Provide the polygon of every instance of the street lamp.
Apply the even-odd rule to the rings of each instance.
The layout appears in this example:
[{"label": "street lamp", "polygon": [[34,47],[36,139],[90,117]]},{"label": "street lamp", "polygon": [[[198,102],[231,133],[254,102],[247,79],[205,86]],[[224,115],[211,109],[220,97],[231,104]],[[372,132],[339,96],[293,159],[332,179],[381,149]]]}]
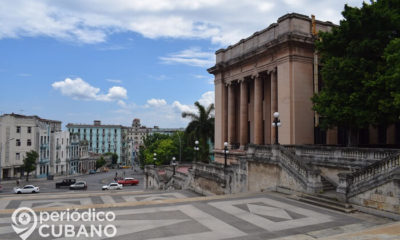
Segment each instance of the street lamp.
[{"label": "street lamp", "polygon": [[195,142],[195,148],[194,146],[195,154],[195,163],[197,160],[199,148],[198,144],[199,146],[199,142],[197,139]]},{"label": "street lamp", "polygon": [[[2,143],[0,143],[0,181],[1,181],[3,177],[2,170]],[[10,138],[5,141],[6,144],[10,141],[14,139],[15,138]]]},{"label": "street lamp", "polygon": [[153,160],[154,169],[156,167],[156,163],[157,157],[156,159],[157,154],[155,152],[154,154],[154,159],[153,157],[154,162]]},{"label": "street lamp", "polygon": [[229,153],[228,146],[228,142],[224,142],[224,168],[228,167],[227,166],[227,154]]},{"label": "street lamp", "polygon": [[171,164],[173,167],[173,176],[175,176],[175,169],[177,165],[176,160],[175,162],[176,158],[174,157],[173,156]]},{"label": "street lamp", "polygon": [[177,131],[177,135],[179,139],[179,145],[180,143],[179,147],[180,145],[179,150],[180,150],[179,159],[179,163],[181,163],[182,159],[181,160],[182,156],[182,144],[181,137],[179,133],[181,132]]},{"label": "street lamp", "polygon": [[280,128],[281,124],[279,117],[279,112],[276,112],[273,114],[274,120],[272,124],[273,127],[275,127],[275,144],[279,144],[278,137],[278,128],[279,126]]}]

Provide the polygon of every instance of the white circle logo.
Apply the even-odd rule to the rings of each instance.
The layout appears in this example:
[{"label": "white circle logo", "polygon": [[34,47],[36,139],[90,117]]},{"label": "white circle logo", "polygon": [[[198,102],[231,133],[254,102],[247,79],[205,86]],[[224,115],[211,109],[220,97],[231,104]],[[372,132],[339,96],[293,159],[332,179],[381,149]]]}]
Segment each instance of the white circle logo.
[{"label": "white circle logo", "polygon": [[12,221],[12,227],[22,240],[26,240],[32,233],[35,229],[37,225],[37,217],[35,213],[31,208],[26,207],[22,207],[17,209],[13,212],[13,213],[11,217]]}]

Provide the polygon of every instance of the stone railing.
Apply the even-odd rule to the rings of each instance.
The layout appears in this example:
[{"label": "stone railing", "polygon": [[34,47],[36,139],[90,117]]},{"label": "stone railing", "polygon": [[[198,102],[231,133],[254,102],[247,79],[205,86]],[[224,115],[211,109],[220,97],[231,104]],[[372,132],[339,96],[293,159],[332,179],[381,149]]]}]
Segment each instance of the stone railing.
[{"label": "stone railing", "polygon": [[341,196],[342,199],[345,200],[360,193],[378,186],[390,179],[392,179],[392,175],[396,170],[400,169],[400,153],[395,155],[391,155],[381,160],[363,168],[353,173],[339,173],[339,185],[337,191]]},{"label": "stone railing", "polygon": [[248,147],[246,154],[247,155],[252,157],[253,159],[258,161],[271,160],[273,156],[272,151],[272,145],[259,145],[249,144]]},{"label": "stone railing", "polygon": [[293,154],[290,150],[286,149],[286,147],[278,145],[277,147],[279,151],[279,164],[284,167],[287,171],[291,173],[291,176],[297,179],[300,184],[304,187],[307,192],[313,193],[317,193],[322,190],[322,186],[320,172],[319,170],[315,170],[310,167],[306,164],[297,156]]},{"label": "stone railing", "polygon": [[341,166],[350,170],[356,169],[360,169],[364,167],[368,166],[382,159],[395,154],[400,153],[400,149],[385,149],[359,148],[347,147],[325,146],[299,145],[286,145],[285,147],[290,151],[305,160],[311,162],[316,165],[330,167],[334,167]]}]

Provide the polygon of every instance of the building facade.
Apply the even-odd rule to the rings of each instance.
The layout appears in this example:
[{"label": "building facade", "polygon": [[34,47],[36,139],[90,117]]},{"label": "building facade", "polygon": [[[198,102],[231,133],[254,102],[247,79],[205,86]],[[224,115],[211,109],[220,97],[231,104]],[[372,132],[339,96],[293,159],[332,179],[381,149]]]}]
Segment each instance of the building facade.
[{"label": "building facade", "polygon": [[151,131],[151,128],[147,128],[146,126],[142,125],[141,124],[140,119],[136,118],[132,120],[132,124],[130,128],[127,128],[127,141],[129,152],[131,164],[135,164],[136,160],[136,157],[139,151],[139,147],[144,145],[144,140]]},{"label": "building facade", "polygon": [[100,156],[100,154],[94,153],[89,152],[89,142],[86,140],[80,140],[80,133],[70,133],[70,141],[67,147],[67,163],[68,167],[67,168],[68,174],[72,175],[76,174],[87,173],[91,170],[96,168],[96,161]]},{"label": "building facade", "polygon": [[[306,16],[295,14],[288,14],[278,19],[277,23],[271,25],[266,29],[256,33],[234,45],[216,52],[216,65],[207,71],[215,75],[215,149],[222,149],[224,142],[228,142],[232,148],[242,148],[249,143],[260,144],[272,144],[275,137],[272,124],[274,111],[280,113],[281,128],[279,130],[279,141],[284,144],[314,144],[314,114],[311,99],[314,93],[314,41],[312,20]],[[316,31],[329,31],[333,25],[332,23],[316,21],[315,25]]]},{"label": "building facade", "polygon": [[44,119],[37,116],[27,116],[13,113],[0,116],[0,171],[1,178],[14,178],[19,177],[23,174],[21,166],[23,165],[23,160],[26,156],[26,153],[33,150],[37,152],[39,156],[35,173],[36,177],[44,177],[52,173],[52,167],[54,166],[55,134],[61,131],[61,122],[52,120]]},{"label": "building facade", "polygon": [[[216,55],[216,64],[207,71],[215,76],[215,149],[218,154],[224,147],[224,142],[228,142],[233,154],[243,152],[247,144],[265,145],[275,143],[275,133],[273,112],[279,112],[280,126],[278,135],[280,144],[345,144],[347,137],[343,129],[339,127],[323,131],[318,127],[319,117],[312,109],[311,97],[318,92],[322,85],[322,80],[319,74],[320,66],[314,43],[319,31],[330,31],[334,25],[330,22],[319,21],[300,14],[292,13],[280,17],[277,22],[228,48],[217,50]],[[382,128],[369,127],[366,131],[360,131],[360,140],[369,144],[394,144],[397,138],[400,144],[400,123],[398,129],[394,125]]]},{"label": "building facade", "polygon": [[56,159],[55,160],[52,172],[55,175],[63,175],[68,173],[69,165],[68,167],[67,160],[68,150],[70,136],[68,131],[62,131],[60,132],[56,132],[55,135],[55,149],[53,159]]},{"label": "building facade", "polygon": [[119,125],[102,125],[100,121],[95,120],[93,125],[85,124],[74,124],[70,123],[66,126],[70,134],[70,135],[75,134],[79,136],[79,140],[87,141],[88,151],[94,153],[103,154],[109,152],[118,154],[118,164],[126,163],[126,159],[127,145],[123,142],[126,141],[126,132],[123,126]]}]

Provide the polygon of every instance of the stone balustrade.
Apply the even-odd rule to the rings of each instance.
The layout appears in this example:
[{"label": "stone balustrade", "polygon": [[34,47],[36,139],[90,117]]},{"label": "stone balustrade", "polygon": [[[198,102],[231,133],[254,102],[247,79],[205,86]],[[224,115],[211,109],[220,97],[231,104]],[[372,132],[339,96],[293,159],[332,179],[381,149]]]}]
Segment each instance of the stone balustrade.
[{"label": "stone balustrade", "polygon": [[352,174],[352,184],[357,184],[357,183],[366,181],[372,178],[378,174],[382,174],[400,166],[400,154],[398,155],[390,156],[364,168]]},{"label": "stone balustrade", "polygon": [[399,149],[360,148],[346,147],[326,146],[304,145],[286,145],[285,147],[290,151],[303,159],[312,163],[315,165],[329,167],[335,167],[342,166],[342,167],[350,170],[359,169],[370,165],[382,159],[398,153],[400,153]]}]

